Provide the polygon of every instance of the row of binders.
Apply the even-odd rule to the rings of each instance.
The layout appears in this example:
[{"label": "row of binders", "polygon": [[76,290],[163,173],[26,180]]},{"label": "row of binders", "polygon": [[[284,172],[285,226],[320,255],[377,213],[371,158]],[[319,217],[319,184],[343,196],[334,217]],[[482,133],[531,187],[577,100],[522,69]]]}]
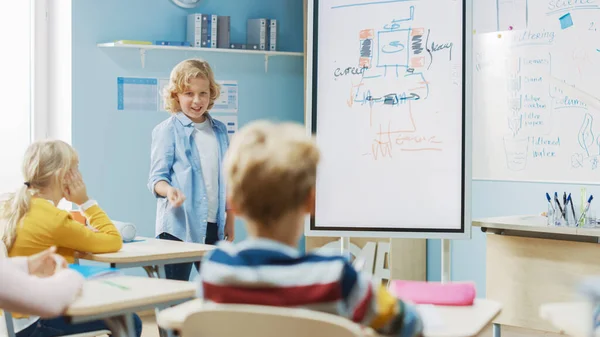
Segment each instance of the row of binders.
[{"label": "row of binders", "polygon": [[247,19],[247,40],[243,43],[239,41],[230,41],[230,16],[221,16],[209,14],[194,13],[187,16],[187,34],[186,39],[189,44],[194,47],[262,50],[277,51],[277,20],[264,18],[252,19]]}]

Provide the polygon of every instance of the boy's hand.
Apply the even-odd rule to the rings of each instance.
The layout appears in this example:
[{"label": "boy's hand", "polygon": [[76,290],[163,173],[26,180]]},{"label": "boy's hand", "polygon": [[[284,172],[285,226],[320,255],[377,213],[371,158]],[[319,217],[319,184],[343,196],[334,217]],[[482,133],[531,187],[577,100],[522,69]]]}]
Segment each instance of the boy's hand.
[{"label": "boy's hand", "polygon": [[232,242],[234,241],[235,235],[235,217],[233,213],[228,211],[226,217],[226,221],[224,229],[224,234],[226,238],[227,241]]},{"label": "boy's hand", "polygon": [[56,250],[55,245],[37,254],[28,257],[28,267],[30,275],[34,275],[40,277],[48,277],[53,275],[59,270],[67,267],[67,262],[62,256],[55,254]]},{"label": "boy's hand", "polygon": [[186,199],[185,195],[179,190],[173,187],[170,187],[167,191],[167,198],[170,204],[174,207],[180,207]]},{"label": "boy's hand", "polygon": [[78,170],[71,170],[65,175],[64,187],[64,191],[65,199],[78,205],[82,205],[89,200],[87,193],[86,187],[84,183],[81,175]]}]

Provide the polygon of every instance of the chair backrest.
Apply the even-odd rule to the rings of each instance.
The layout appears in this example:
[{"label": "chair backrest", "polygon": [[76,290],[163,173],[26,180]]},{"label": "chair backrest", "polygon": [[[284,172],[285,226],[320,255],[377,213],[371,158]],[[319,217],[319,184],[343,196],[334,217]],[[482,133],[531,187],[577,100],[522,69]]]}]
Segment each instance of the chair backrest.
[{"label": "chair backrest", "polygon": [[226,304],[211,304],[203,307],[201,311],[190,314],[185,320],[181,332],[181,337],[286,337],[310,337],[321,336],[344,337],[356,337],[364,335],[361,326],[339,316],[303,309],[250,305]]},{"label": "chair backrest", "polygon": [[6,258],[8,257],[8,253],[7,248],[3,241],[1,239],[0,241],[0,258]]},{"label": "chair backrest", "polygon": [[[7,323],[11,325],[11,329],[12,327],[12,318],[10,314],[0,309],[0,337],[6,337],[10,335],[9,333],[9,329],[7,327]],[[3,241],[1,239],[0,242],[0,259],[8,258],[8,254],[7,249]]]}]

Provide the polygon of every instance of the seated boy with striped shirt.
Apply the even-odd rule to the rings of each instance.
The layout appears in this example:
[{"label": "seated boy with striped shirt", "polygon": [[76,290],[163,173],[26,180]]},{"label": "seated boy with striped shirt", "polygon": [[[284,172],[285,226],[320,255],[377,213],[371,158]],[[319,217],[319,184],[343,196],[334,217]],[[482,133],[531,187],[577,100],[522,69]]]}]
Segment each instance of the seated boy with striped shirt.
[{"label": "seated boy with striped shirt", "polygon": [[302,126],[289,123],[278,124],[261,121],[253,123],[242,129],[233,138],[225,158],[224,165],[227,182],[228,203],[234,212],[245,219],[249,238],[237,244],[221,241],[213,251],[205,257],[202,263],[198,295],[208,301],[224,303],[250,304],[306,308],[339,315],[372,328],[380,334],[405,337],[422,336],[422,323],[414,308],[390,295],[384,287],[373,283],[369,275],[358,272],[342,256],[327,256],[314,253],[303,255],[295,247],[302,234],[305,215],[314,209],[316,174],[320,155],[315,143]]}]

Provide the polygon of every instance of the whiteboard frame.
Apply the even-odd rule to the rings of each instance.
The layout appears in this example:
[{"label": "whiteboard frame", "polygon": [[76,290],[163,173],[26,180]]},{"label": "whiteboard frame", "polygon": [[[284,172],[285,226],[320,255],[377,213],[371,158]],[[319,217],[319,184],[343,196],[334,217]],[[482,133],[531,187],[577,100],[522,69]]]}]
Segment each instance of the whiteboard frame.
[{"label": "whiteboard frame", "polygon": [[[462,223],[460,229],[442,229],[402,228],[396,229],[388,228],[366,229],[362,228],[352,229],[345,227],[315,228],[316,221],[314,216],[306,216],[304,236],[332,237],[408,238],[431,239],[471,239],[471,212],[472,132],[472,49],[473,38],[472,17],[472,0],[460,0],[463,4],[463,133],[462,208]],[[314,61],[318,59],[315,43],[315,38],[318,32],[314,30],[316,16],[315,9],[318,5],[320,0],[307,0],[307,29],[306,62],[305,121],[307,134],[314,135],[317,127],[312,123],[316,114],[316,93],[313,88],[317,80],[317,67]]]}]

